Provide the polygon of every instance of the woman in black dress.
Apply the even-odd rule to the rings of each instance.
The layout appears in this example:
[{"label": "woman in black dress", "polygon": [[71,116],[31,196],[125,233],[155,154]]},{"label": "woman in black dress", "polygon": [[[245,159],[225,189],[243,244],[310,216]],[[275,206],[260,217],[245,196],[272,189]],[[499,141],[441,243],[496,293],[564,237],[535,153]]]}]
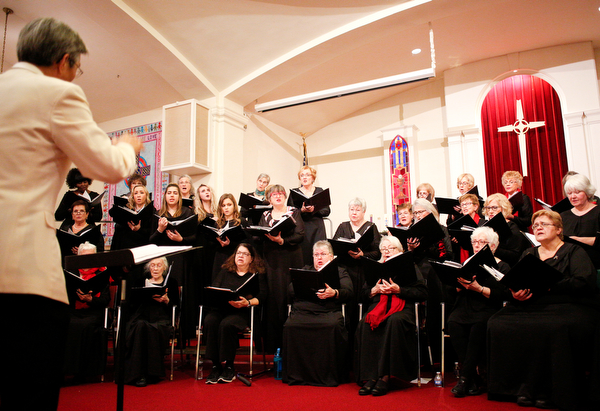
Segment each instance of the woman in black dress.
[{"label": "woman in black dress", "polygon": [[[67,191],[64,195],[55,213],[55,218],[57,221],[70,220],[70,210],[75,201],[84,199],[88,204],[98,196],[99,194],[93,191],[89,190],[88,186],[92,184],[92,179],[82,176],[82,175],[77,168],[72,168],[67,175],[66,180],[67,185],[71,191]],[[95,206],[94,208],[90,207],[88,219],[89,223],[99,222],[102,218],[102,206]]]},{"label": "woman in black dress", "polygon": [[[96,377],[103,374],[105,370],[106,354],[106,332],[103,327],[104,311],[110,301],[109,283],[107,278],[105,287],[98,293],[94,293],[74,287],[67,287],[70,310],[70,317],[64,361],[64,374],[74,376],[72,383],[80,383],[91,377]],[[88,280],[105,271],[106,267],[79,269],[78,274],[81,279]],[[96,247],[87,241],[78,247],[78,255],[92,254],[96,252]]]},{"label": "woman in black dress", "polygon": [[564,186],[565,191],[573,208],[562,213],[561,214],[564,226],[564,235],[568,236],[572,239],[579,242],[580,244],[588,254],[596,269],[600,271],[600,241],[595,241],[600,231],[600,208],[593,202],[596,189],[590,182],[588,178],[581,174],[577,174],[568,178]]},{"label": "woman in black dress", "polygon": [[[392,281],[380,280],[372,289],[365,284],[362,289],[363,299],[371,301],[367,314],[360,322],[356,331],[356,341],[354,373],[359,384],[365,383],[359,391],[359,395],[373,395],[378,396],[387,394],[390,376],[410,381],[417,376],[417,345],[414,302],[424,301],[427,297],[427,287],[417,267],[415,267],[418,280],[409,286],[401,287]],[[381,238],[380,247],[383,262],[403,251],[401,243],[396,237],[386,236]]]},{"label": "woman in black dress", "polygon": [[264,266],[254,247],[247,243],[241,243],[235,249],[235,253],[226,260],[212,285],[216,287],[236,290],[242,286],[241,295],[238,301],[229,301],[228,305],[211,308],[204,322],[204,330],[206,337],[206,356],[213,364],[212,370],[206,381],[207,385],[219,382],[229,383],[235,379],[234,362],[236,351],[239,346],[239,333],[250,325],[250,316],[249,307],[258,305],[264,302],[268,292],[266,279],[264,273]]},{"label": "woman in black dress", "polygon": [[[316,298],[307,300],[295,295],[293,285],[290,285],[290,295],[293,300],[291,312],[284,326],[282,355],[283,367],[283,382],[292,385],[336,386],[346,381],[348,371],[346,353],[348,346],[348,334],[344,326],[344,320],[341,307],[353,294],[352,283],[345,269],[338,267],[338,272],[340,285],[338,289],[334,289],[327,284],[315,293]],[[333,250],[330,243],[326,241],[319,241],[313,245],[313,264],[303,268],[318,271],[334,259]]]},{"label": "woman in black dress", "polygon": [[542,245],[527,250],[524,255],[531,254],[563,274],[563,278],[550,287],[549,291],[532,294],[529,289],[511,291],[514,300],[489,319],[487,336],[489,361],[488,376],[488,391],[490,399],[515,399],[519,405],[543,408],[559,408],[563,410],[578,410],[589,396],[586,390],[586,370],[594,357],[594,335],[599,326],[598,291],[596,284],[596,272],[592,263],[583,249],[576,245],[563,242],[562,220],[559,214],[551,211],[542,210],[534,213],[532,228],[537,241]]},{"label": "woman in black dress", "polygon": [[[179,187],[176,183],[170,183],[164,193],[161,210],[152,218],[152,233],[150,237],[150,243],[162,246],[180,246],[193,245],[196,237],[197,219],[192,210],[182,206],[182,199]],[[185,339],[194,338],[196,329],[198,307],[195,295],[195,278],[193,270],[193,255],[189,253],[181,253],[170,258],[171,267],[171,276],[182,286],[183,298],[186,306],[181,307],[181,315],[180,326]],[[179,224],[168,228],[171,223]]]},{"label": "woman in black dress", "polygon": [[265,234],[263,240],[263,257],[266,267],[269,292],[265,315],[265,343],[267,351],[273,352],[282,346],[283,325],[287,319],[288,287],[290,283],[289,268],[301,268],[303,264],[302,250],[300,245],[304,239],[304,226],[300,210],[290,206],[286,206],[286,192],[283,186],[276,184],[267,189],[266,195],[274,209],[263,212],[259,226],[272,227],[285,218],[292,218],[295,222],[295,227],[284,232],[280,232],[275,236]]},{"label": "woman in black dress", "polygon": [[[456,397],[464,397],[468,395],[478,395],[485,391],[486,335],[488,319],[502,307],[503,302],[511,298],[508,290],[491,276],[478,281],[475,275],[472,281],[462,278],[457,279],[462,287],[457,289],[457,296],[454,308],[448,320],[448,327],[451,340],[461,366],[460,377],[456,386],[451,390]],[[499,242],[498,234],[491,228],[487,227],[478,227],[471,235],[471,241],[475,255],[488,244],[492,253],[496,252]],[[501,272],[506,274],[510,269],[509,265],[496,257],[496,261]]]},{"label": "woman in black dress", "polygon": [[[302,205],[296,204],[300,209],[302,218],[304,222],[304,241],[301,243],[303,259],[306,263],[312,261],[312,246],[316,241],[327,239],[323,218],[327,217],[331,212],[330,207],[327,206],[319,210],[315,210],[313,205],[304,206],[304,202]],[[298,177],[301,185],[299,188],[293,188],[292,190],[308,198],[323,191],[323,188],[314,186],[317,174],[315,169],[309,166],[303,166],[298,173]],[[288,200],[288,205],[293,207],[294,203],[291,197]]]},{"label": "woman in black dress", "polygon": [[[506,197],[508,198],[512,206],[512,213],[506,218],[513,221],[521,231],[527,231],[531,224],[531,219],[533,212],[531,201],[529,197],[521,191],[522,187],[523,179],[522,175],[517,171],[506,171],[502,176],[502,184],[504,188]],[[523,199],[518,201],[517,198]]]},{"label": "woman in black dress", "polygon": [[205,184],[200,184],[196,191],[194,201],[198,224],[194,246],[202,248],[193,251],[193,271],[195,274],[193,288],[195,297],[191,304],[196,307],[205,301],[203,288],[212,284],[213,265],[215,257],[216,247],[216,243],[209,238],[202,230],[201,225],[207,225],[213,227],[217,224],[215,222],[217,210],[217,202],[213,191],[211,187]]},{"label": "woman in black dress", "polygon": [[[177,280],[171,275],[167,275],[169,266],[165,256],[148,261],[144,270],[149,273],[149,277],[136,281],[132,290],[131,306],[134,312],[126,325],[126,332],[125,336],[126,352],[124,366],[124,381],[128,384],[133,384],[139,387],[144,387],[149,383],[157,383],[164,374],[164,355],[168,346],[171,327],[172,305],[179,305],[179,292]],[[149,294],[146,289],[140,290],[141,287],[156,287],[156,294]]]},{"label": "woman in black dress", "polygon": [[532,246],[529,242],[517,225],[515,220],[511,220],[510,217],[513,216],[512,210],[512,206],[508,199],[500,193],[489,195],[484,204],[484,215],[490,220],[500,213],[503,215],[510,229],[510,234],[500,239],[500,242],[496,250],[495,255],[510,266],[514,266],[519,260],[523,252]]},{"label": "woman in black dress", "polygon": [[[149,244],[149,240],[152,227],[152,219],[155,211],[153,206],[149,197],[149,193],[146,187],[142,185],[136,185],[130,194],[128,200],[127,208],[138,213],[146,207],[150,207],[150,210],[145,210],[144,214],[145,218],[139,220],[137,224],[132,221],[128,221],[126,225],[115,223],[115,230],[111,245],[111,250],[127,249],[141,246]],[[109,211],[109,215],[113,216],[113,209],[118,206],[115,204]]]},{"label": "woman in black dress", "polygon": [[[216,228],[221,230],[239,226],[248,226],[247,221],[241,216],[234,195],[227,193],[221,196],[218,202]],[[221,270],[222,265],[235,251],[238,245],[247,240],[244,230],[237,233],[227,236],[227,234],[224,240],[217,236],[215,245],[216,249],[213,265],[213,271],[212,275],[213,281]]]},{"label": "woman in black dress", "polygon": [[[352,344],[354,332],[358,323],[358,314],[359,293],[365,280],[361,262],[362,256],[378,261],[381,256],[379,249],[379,244],[381,236],[375,224],[365,220],[365,215],[367,207],[366,200],[359,198],[354,198],[348,204],[348,209],[349,221],[343,222],[339,225],[332,239],[339,239],[341,238],[357,240],[366,234],[372,235],[373,239],[367,247],[354,251],[350,250],[346,255],[338,255],[338,263],[347,270],[352,282],[353,292],[351,297],[347,303],[347,320],[346,322]],[[371,232],[367,234],[370,229]]]}]

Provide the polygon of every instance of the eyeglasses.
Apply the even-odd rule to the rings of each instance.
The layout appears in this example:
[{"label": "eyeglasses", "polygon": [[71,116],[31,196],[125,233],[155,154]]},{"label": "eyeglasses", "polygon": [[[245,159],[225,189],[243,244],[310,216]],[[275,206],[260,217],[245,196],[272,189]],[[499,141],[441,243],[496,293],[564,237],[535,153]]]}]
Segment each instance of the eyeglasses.
[{"label": "eyeglasses", "polygon": [[239,251],[235,253],[237,254],[235,255],[247,257],[251,256],[251,254],[247,252]]},{"label": "eyeglasses", "polygon": [[275,196],[276,197],[280,197],[285,196],[285,193],[279,192],[273,192],[272,194],[271,192],[271,197]]},{"label": "eyeglasses", "polygon": [[483,246],[490,243],[488,242],[490,241],[480,240],[471,240],[471,244],[474,245],[479,245]]},{"label": "eyeglasses", "polygon": [[75,214],[84,214],[87,212],[84,210],[73,210],[72,213]]},{"label": "eyeglasses", "polygon": [[488,206],[484,207],[484,209],[492,211],[495,211],[501,209],[501,207],[497,206]]},{"label": "eyeglasses", "polygon": [[472,203],[474,202],[463,202],[465,203],[461,203],[460,206],[462,207],[466,207],[474,204]]},{"label": "eyeglasses", "polygon": [[469,184],[470,183],[466,181],[462,181],[458,183],[458,186],[468,186]]},{"label": "eyeglasses", "polygon": [[415,210],[413,213],[414,215],[419,216],[422,214],[429,212],[426,210]]},{"label": "eyeglasses", "polygon": [[504,184],[511,184],[509,185],[517,184],[517,181],[513,180],[508,180],[504,181]]},{"label": "eyeglasses", "polygon": [[300,174],[300,177],[312,177],[312,174],[308,173],[304,173]]},{"label": "eyeglasses", "polygon": [[396,249],[398,248],[394,246],[391,246],[387,247],[381,247],[380,250],[383,251],[391,251]]},{"label": "eyeglasses", "polygon": [[551,223],[539,222],[541,223],[536,223],[532,225],[532,229],[534,230],[541,227],[545,229],[546,227],[551,226],[555,226],[555,224]]},{"label": "eyeglasses", "polygon": [[410,213],[408,212],[402,212],[398,213],[399,218],[400,217],[402,217],[406,216],[406,217],[410,216]]},{"label": "eyeglasses", "polygon": [[79,63],[74,64],[76,65],[77,69],[75,78],[79,78],[83,73],[83,71],[80,66],[82,65]]},{"label": "eyeglasses", "polygon": [[329,253],[313,253],[313,257],[316,258],[324,258],[330,255]]}]

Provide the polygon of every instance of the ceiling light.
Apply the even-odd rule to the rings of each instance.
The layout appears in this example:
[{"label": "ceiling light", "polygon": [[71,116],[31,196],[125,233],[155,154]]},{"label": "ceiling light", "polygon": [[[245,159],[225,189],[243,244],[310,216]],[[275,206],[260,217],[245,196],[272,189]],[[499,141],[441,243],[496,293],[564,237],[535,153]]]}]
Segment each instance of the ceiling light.
[{"label": "ceiling light", "polygon": [[256,112],[263,112],[324,100],[378,89],[424,80],[435,77],[435,72],[433,68],[429,68],[420,70],[363,82],[324,90],[272,101],[255,105]]},{"label": "ceiling light", "polygon": [[415,55],[419,54],[419,52],[420,54],[422,50],[419,48],[415,48],[417,49],[412,50],[412,54]]}]

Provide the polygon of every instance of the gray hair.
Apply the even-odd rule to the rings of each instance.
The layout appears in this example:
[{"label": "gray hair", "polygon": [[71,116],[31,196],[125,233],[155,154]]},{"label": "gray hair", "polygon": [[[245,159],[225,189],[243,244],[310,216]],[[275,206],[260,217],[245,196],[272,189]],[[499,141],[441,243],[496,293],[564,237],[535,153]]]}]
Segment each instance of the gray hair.
[{"label": "gray hair", "polygon": [[144,267],[145,272],[150,272],[150,265],[152,261],[157,260],[157,259],[162,261],[164,268],[164,269],[163,273],[167,271],[169,266],[169,264],[167,258],[163,256],[164,257],[161,257],[155,258],[147,262]]},{"label": "gray hair", "polygon": [[493,229],[489,227],[478,227],[472,232],[471,237],[472,238],[476,237],[481,235],[481,236],[485,237],[489,244],[492,251],[495,251],[499,244],[499,237],[497,233]]},{"label": "gray hair", "polygon": [[414,201],[413,206],[413,214],[415,210],[415,207],[419,207],[424,209],[430,213],[433,214],[436,219],[439,223],[439,213],[437,210],[430,201],[427,200],[422,198],[418,198]]},{"label": "gray hair", "polygon": [[379,246],[380,251],[382,247],[382,242],[387,241],[394,246],[397,247],[400,252],[404,252],[403,246],[402,245],[400,241],[397,237],[390,235],[385,235],[381,237],[381,240]]},{"label": "gray hair", "polygon": [[96,253],[97,249],[96,245],[93,244],[88,241],[86,241],[78,246],[78,255],[80,255],[86,250],[90,250],[94,252],[92,253]]},{"label": "gray hair", "polygon": [[59,62],[67,53],[69,56],[69,62],[72,68],[79,60],[80,54],[87,54],[87,48],[78,33],[65,24],[52,18],[39,18],[28,23],[20,32],[17,44],[17,52],[18,60],[31,63],[37,66],[48,67]]},{"label": "gray hair", "polygon": [[350,210],[350,207],[355,206],[360,206],[363,212],[366,212],[367,206],[366,200],[357,197],[353,199],[348,203],[348,207]]},{"label": "gray hair", "polygon": [[571,192],[576,191],[582,191],[586,193],[589,200],[595,195],[596,189],[591,183],[589,179],[585,175],[581,174],[576,174],[569,177],[566,181],[564,185],[564,190],[567,195]]},{"label": "gray hair", "polygon": [[258,177],[257,176],[257,181],[263,178],[265,178],[267,180],[267,184],[271,183],[270,182],[270,176],[268,174],[264,173],[260,173]]},{"label": "gray hair", "polygon": [[321,241],[317,241],[313,246],[313,253],[318,249],[325,249],[327,250],[329,254],[333,255],[333,249],[329,241],[325,240],[319,240]]}]

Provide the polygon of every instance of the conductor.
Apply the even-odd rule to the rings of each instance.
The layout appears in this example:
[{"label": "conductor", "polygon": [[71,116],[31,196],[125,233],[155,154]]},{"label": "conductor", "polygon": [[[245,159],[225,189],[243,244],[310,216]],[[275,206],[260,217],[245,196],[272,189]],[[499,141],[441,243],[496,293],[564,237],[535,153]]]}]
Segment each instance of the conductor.
[{"label": "conductor", "polygon": [[[136,155],[143,147],[136,137],[126,134],[113,143],[94,121],[86,98],[81,88],[71,82],[82,73],[80,56],[88,51],[79,35],[67,25],[52,18],[41,18],[28,23],[20,33],[17,45],[18,63],[0,76],[0,139],[3,147],[0,151],[0,223],[3,233],[0,237],[0,309],[3,313],[0,326],[3,331],[0,337],[0,401],[2,410],[57,409],[60,388],[64,346],[68,321],[68,299],[61,267],[59,246],[55,234],[53,210],[67,172],[73,161],[85,176],[114,184],[136,171]],[[30,394],[35,386],[35,395]]]}]

